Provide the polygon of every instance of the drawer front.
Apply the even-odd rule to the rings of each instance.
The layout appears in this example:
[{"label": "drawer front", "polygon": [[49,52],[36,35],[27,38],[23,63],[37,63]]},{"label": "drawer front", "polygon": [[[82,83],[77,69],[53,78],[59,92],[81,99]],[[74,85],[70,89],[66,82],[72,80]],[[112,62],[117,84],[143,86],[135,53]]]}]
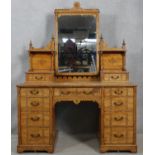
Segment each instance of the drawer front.
[{"label": "drawer front", "polygon": [[21,89],[20,95],[22,96],[35,97],[40,97],[38,96],[42,97],[46,97],[47,96],[48,98],[49,94],[49,89],[43,88],[25,88]]},{"label": "drawer front", "polygon": [[49,127],[50,123],[50,114],[48,112],[40,113],[36,112],[30,113],[32,112],[26,113],[28,112],[22,112],[21,115],[21,126],[26,127],[36,126],[40,127],[44,126],[42,127]]},{"label": "drawer front", "polygon": [[27,81],[40,81],[38,82],[45,81],[50,81],[51,79],[51,75],[49,74],[29,74],[29,72],[26,76]]},{"label": "drawer front", "polygon": [[28,144],[32,145],[47,144],[49,144],[50,140],[50,132],[49,128],[36,128],[32,127],[34,128],[22,128],[21,131],[21,139],[23,146],[24,144],[26,145],[30,145]]},{"label": "drawer front", "polygon": [[80,95],[85,96],[90,96],[94,95],[97,96],[101,95],[101,89],[97,88],[58,88],[54,89],[54,96],[82,96]]},{"label": "drawer front", "polygon": [[104,73],[103,78],[105,81],[128,81],[128,74],[121,74],[117,73],[113,74],[109,73]]},{"label": "drawer front", "polygon": [[134,98],[132,97],[115,97],[109,98],[111,97],[105,97],[103,100],[104,107],[104,111],[133,111],[134,103]]},{"label": "drawer front", "polygon": [[134,134],[133,130],[134,131],[132,127],[125,128],[121,127],[115,127],[111,128],[104,128],[104,135],[103,142],[106,144],[117,144],[115,145],[120,144],[133,144],[134,142]]},{"label": "drawer front", "polygon": [[50,111],[50,104],[49,106],[50,102],[50,99],[47,97],[41,97],[43,98],[35,97],[21,97],[21,111]]},{"label": "drawer front", "polygon": [[104,91],[104,96],[133,96],[134,94],[134,89],[130,87],[129,88],[125,87],[117,87],[115,88],[104,88],[103,93]]},{"label": "drawer front", "polygon": [[102,116],[104,120],[104,126],[133,126],[134,121],[133,120],[133,113],[131,112],[104,112],[104,115]]}]

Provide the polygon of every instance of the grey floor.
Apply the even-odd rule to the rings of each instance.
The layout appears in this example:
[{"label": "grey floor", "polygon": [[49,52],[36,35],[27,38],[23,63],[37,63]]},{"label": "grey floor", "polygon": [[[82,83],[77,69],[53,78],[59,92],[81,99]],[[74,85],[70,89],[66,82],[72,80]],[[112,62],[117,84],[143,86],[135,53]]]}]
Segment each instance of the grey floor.
[{"label": "grey floor", "polygon": [[[98,140],[96,136],[92,134],[77,134],[75,135],[67,134],[63,132],[59,132],[57,138],[55,148],[55,153],[54,151],[53,155],[98,155],[102,153],[99,153],[99,145]],[[104,153],[104,155],[142,155],[143,149],[143,143],[142,145],[143,139],[142,134],[138,134],[137,139],[138,149],[138,153],[132,153],[118,152]],[[12,148],[11,146],[12,151],[12,155],[17,155],[16,150],[17,141],[17,137],[16,135],[12,135]],[[23,153],[21,154],[32,155],[37,155],[35,154],[43,155],[47,155],[47,153],[33,153],[29,152],[27,153]]]}]

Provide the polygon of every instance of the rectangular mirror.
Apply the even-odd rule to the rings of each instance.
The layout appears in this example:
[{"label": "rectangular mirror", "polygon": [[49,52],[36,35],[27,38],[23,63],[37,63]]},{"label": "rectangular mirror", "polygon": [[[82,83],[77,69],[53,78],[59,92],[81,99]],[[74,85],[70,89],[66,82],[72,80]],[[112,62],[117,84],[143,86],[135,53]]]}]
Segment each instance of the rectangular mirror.
[{"label": "rectangular mirror", "polygon": [[71,15],[67,14],[62,15],[58,16],[57,19],[57,55],[56,59],[57,64],[56,68],[57,70],[57,74],[62,75],[66,74],[67,75],[77,75],[81,74],[85,75],[97,74],[98,70],[98,56],[97,52],[98,48],[97,49],[98,39],[98,26],[97,17],[96,15],[88,14],[75,14]]}]

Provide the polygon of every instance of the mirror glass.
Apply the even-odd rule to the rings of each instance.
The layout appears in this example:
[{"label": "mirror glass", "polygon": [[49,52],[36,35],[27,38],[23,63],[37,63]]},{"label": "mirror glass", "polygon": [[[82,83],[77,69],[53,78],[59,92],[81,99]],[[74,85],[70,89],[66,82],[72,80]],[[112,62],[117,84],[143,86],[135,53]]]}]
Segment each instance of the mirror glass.
[{"label": "mirror glass", "polygon": [[58,72],[86,72],[96,72],[96,17],[91,15],[63,15],[58,18]]}]

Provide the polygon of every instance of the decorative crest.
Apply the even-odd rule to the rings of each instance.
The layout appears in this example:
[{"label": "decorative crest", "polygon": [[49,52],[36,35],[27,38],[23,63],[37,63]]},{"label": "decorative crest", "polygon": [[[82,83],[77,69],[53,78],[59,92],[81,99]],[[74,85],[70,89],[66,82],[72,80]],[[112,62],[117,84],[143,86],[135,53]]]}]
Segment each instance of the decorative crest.
[{"label": "decorative crest", "polygon": [[80,9],[81,8],[80,3],[81,2],[74,2],[73,7],[75,9]]}]

